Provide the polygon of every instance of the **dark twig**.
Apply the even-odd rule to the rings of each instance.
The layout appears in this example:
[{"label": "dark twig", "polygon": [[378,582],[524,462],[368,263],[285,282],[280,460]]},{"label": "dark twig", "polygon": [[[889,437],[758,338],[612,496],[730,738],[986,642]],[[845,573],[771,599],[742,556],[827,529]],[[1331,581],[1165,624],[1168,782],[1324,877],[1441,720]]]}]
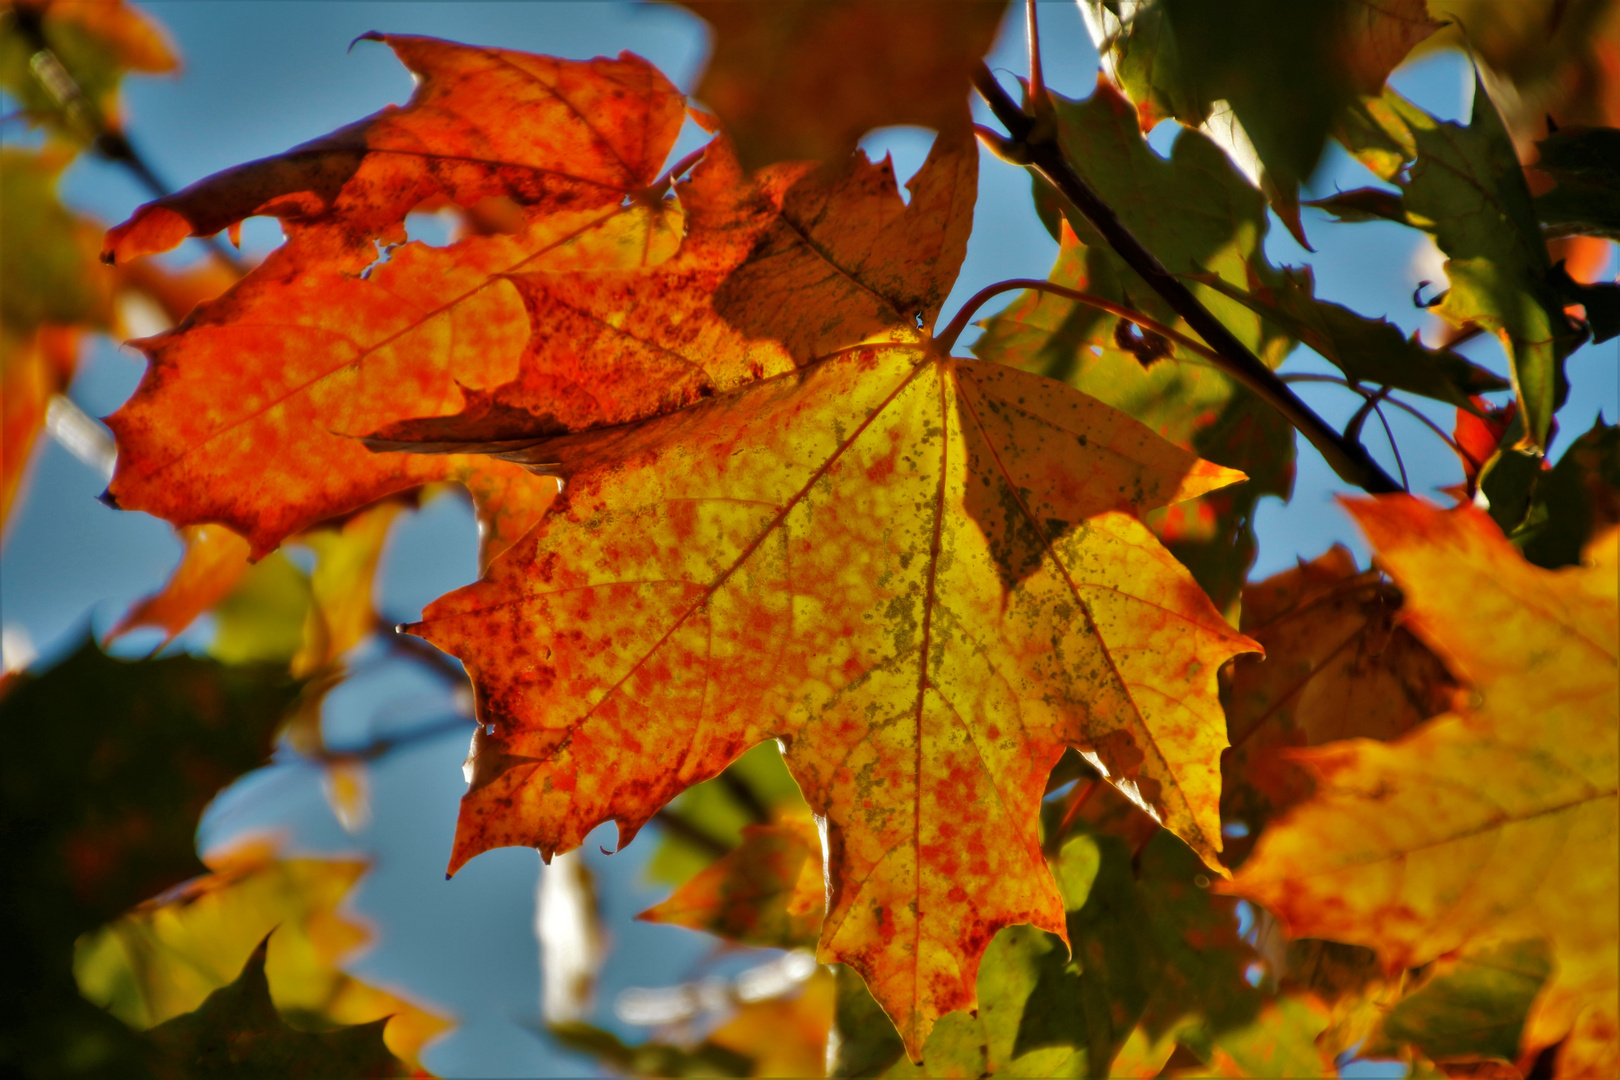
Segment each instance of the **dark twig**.
[{"label": "dark twig", "polygon": [[770,809],[753,788],[740,776],[728,768],[720,773],[717,779],[731,797],[742,806],[754,823],[763,825],[773,819]]},{"label": "dark twig", "polygon": [[[1432,420],[1412,405],[1389,394],[1383,400],[1403,410],[1421,422],[1455,452],[1462,456],[1463,451],[1457,442]],[[1341,377],[1328,375],[1308,373],[1295,373],[1279,376],[1285,383],[1304,382],[1328,383],[1341,386],[1359,394],[1365,399],[1374,393]]]},{"label": "dark twig", "polygon": [[1187,286],[1148,251],[1105,202],[1095,193],[1063,155],[1056,133],[1020,108],[994,78],[988,67],[981,64],[975,75],[975,86],[1011,137],[1001,137],[992,132],[980,132],[999,154],[1034,170],[1062,194],[1101,235],[1105,241],[1212,349],[1222,370],[1243,383],[1280,412],[1313,445],[1341,478],[1371,493],[1394,493],[1402,490],[1358,443],[1344,438],[1317,415],[1195,298]]}]

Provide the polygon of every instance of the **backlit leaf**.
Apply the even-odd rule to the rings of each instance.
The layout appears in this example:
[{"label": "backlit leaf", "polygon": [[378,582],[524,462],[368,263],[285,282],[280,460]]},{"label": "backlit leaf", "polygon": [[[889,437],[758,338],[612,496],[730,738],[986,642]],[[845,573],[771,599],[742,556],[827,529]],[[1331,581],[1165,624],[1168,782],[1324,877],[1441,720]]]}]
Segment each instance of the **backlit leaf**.
[{"label": "backlit leaf", "polygon": [[1448,349],[1430,349],[1383,318],[1373,320],[1339,304],[1316,298],[1312,268],[1284,268],[1277,288],[1256,283],[1248,293],[1213,277],[1207,283],[1252,309],[1338,367],[1351,382],[1404,390],[1470,409],[1472,396],[1506,388],[1510,385],[1482,367]]},{"label": "backlit leaf", "polygon": [[[574,63],[398,36],[387,40],[420,81],[412,100],[286,154],[230,170],[144,208],[108,236],[108,255],[120,261],[171,247],[186,235],[208,235],[255,213],[280,216],[289,240],[224,296],[197,309],[179,328],[141,343],[152,364],[140,390],[109,422],[121,442],[112,493],[122,506],[149,510],[179,525],[218,521],[247,536],[259,555],[299,528],[429,480],[458,479],[484,504],[490,553],[522,533],[556,493],[554,484],[498,462],[375,456],[344,435],[367,433],[396,420],[459,412],[468,393],[512,378],[532,330],[521,299],[504,274],[579,266],[637,265],[667,257],[680,238],[680,207],[672,200],[646,196],[682,122],[681,96],[655,70],[635,57]],[[404,218],[419,203],[441,195],[462,206],[500,199],[517,206],[516,232],[468,236],[442,249],[405,241]]]},{"label": "backlit leaf", "polygon": [[988,53],[1006,7],[1006,0],[965,0],[946,4],[928,0],[774,0],[770,3],[681,0],[714,27],[714,50],[695,95],[717,114],[736,141],[741,161],[750,169],[788,159],[838,160],[850,153],[861,136],[871,129],[895,125],[917,125],[938,130],[953,124],[967,96],[973,68]]},{"label": "backlit leaf", "polygon": [[1620,784],[1620,680],[1617,676],[1620,627],[1612,533],[1592,552],[1596,564],[1550,572],[1527,564],[1484,514],[1469,507],[1443,513],[1406,496],[1350,504],[1385,568],[1405,592],[1408,625],[1476,692],[1472,701],[1390,743],[1354,740],[1317,748],[1306,757],[1319,779],[1318,795],[1268,830],[1232,887],[1274,910],[1295,933],[1368,945],[1392,968],[1417,966],[1456,950],[1546,936],[1555,970],[1532,1007],[1521,1047],[1526,1055],[1565,1039],[1557,1058],[1560,1076],[1613,1073],[1620,1046],[1620,1017],[1616,1016],[1620,911],[1610,902],[1617,887],[1615,791]]},{"label": "backlit leaf", "polygon": [[1442,25],[1430,17],[1425,0],[1322,0],[1304,5],[1284,0],[1248,0],[1224,4],[1171,0],[1129,4],[1087,0],[1082,5],[1111,79],[1135,102],[1143,133],[1168,117],[1192,127],[1235,120],[1247,149],[1264,168],[1267,192],[1300,241],[1296,187],[1313,172],[1336,114],[1358,93],[1377,94],[1389,73],[1422,41]]},{"label": "backlit leaf", "polygon": [[[1245,646],[1137,521],[1111,507],[1172,501],[1229,481],[1235,474],[1194,460],[1115,411],[1052,382],[999,367],[940,358],[898,330],[894,345],[848,350],[799,373],[623,433],[557,439],[531,449],[546,461],[581,455],[557,508],[477,584],[435,602],[413,630],[467,662],[490,733],[478,736],[452,867],[488,848],[516,843],[549,852],[576,846],[599,821],[615,819],[626,842],[663,802],[767,737],[778,737],[811,808],[828,819],[833,902],[822,937],[822,956],[856,965],[917,1048],[935,1015],[969,1003],[977,955],[997,927],[1024,921],[1061,929],[1032,824],[1048,773],[1069,742],[1095,752],[1117,782],[1130,781],[1165,820],[1211,857],[1217,848],[1213,764],[1220,737],[1209,707],[1215,669]],[[662,716],[689,717],[680,727],[648,727]],[[508,656],[543,657],[518,668]]]}]

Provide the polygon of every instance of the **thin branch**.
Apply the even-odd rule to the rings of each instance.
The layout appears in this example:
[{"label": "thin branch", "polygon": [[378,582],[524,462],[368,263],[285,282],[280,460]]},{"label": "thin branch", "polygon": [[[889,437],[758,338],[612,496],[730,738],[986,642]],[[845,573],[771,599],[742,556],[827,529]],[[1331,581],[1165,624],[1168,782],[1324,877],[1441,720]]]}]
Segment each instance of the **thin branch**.
[{"label": "thin branch", "polygon": [[[1400,452],[1387,419],[1382,410],[1380,402],[1375,398],[1373,402],[1373,409],[1377,416],[1386,435],[1387,440],[1399,470],[1402,487],[1409,493],[1410,489],[1409,478]],[[1384,400],[1388,400],[1386,395]]]},{"label": "thin branch", "polygon": [[[1452,450],[1460,455],[1465,454],[1458,443],[1432,420],[1412,405],[1387,394],[1384,400],[1408,413],[1417,419],[1449,446]],[[1317,382],[1338,385],[1356,392],[1365,398],[1373,393],[1341,377],[1321,374],[1292,373],[1280,376],[1285,383],[1304,382]]]},{"label": "thin branch", "polygon": [[1048,181],[1100,234],[1113,251],[1144,279],[1218,356],[1221,369],[1244,384],[1278,410],[1318,451],[1343,480],[1372,493],[1394,493],[1402,490],[1359,443],[1344,438],[1316,414],[1197,300],[1190,290],[1151,253],[1065,159],[1055,132],[1047,131],[1012,100],[983,63],[973,78],[977,89],[1011,137],[991,143],[999,153],[1031,168]]},{"label": "thin branch", "polygon": [[678,837],[699,848],[714,857],[723,856],[732,850],[731,845],[710,833],[677,811],[665,806],[652,817],[652,822],[668,831],[672,835]]}]

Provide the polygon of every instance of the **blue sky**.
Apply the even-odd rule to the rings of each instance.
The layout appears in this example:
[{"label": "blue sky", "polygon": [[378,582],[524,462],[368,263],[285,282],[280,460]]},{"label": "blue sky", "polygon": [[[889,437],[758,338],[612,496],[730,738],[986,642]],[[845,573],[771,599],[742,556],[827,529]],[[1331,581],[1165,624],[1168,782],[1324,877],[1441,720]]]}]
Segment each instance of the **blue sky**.
[{"label": "blue sky", "polygon": [[[630,49],[656,62],[684,89],[694,87],[707,51],[706,30],[698,19],[669,6],[608,3],[370,3],[239,0],[233,3],[159,2],[144,5],[169,27],[186,62],[178,79],[130,79],[126,93],[128,130],[159,173],[175,186],[314,137],[409,95],[411,80],[384,46],[352,40],[368,30],[419,33],[578,58]],[[466,753],[459,736],[425,743],[391,757],[374,771],[375,824],[354,836],[343,832],[327,809],[314,771],[284,764],[253,774],[219,800],[203,827],[204,842],[219,842],[246,828],[282,826],[303,851],[365,851],[377,861],[356,903],[382,933],[356,970],[457,1012],[463,1028],[428,1052],[427,1065],[445,1075],[581,1075],[589,1065],[552,1047],[522,1026],[538,1016],[539,975],[531,923],[538,858],[531,850],[504,850],[478,857],[451,883],[442,879]],[[106,480],[53,444],[42,444],[26,503],[10,531],[0,572],[0,615],[48,657],[71,645],[87,623],[104,631],[133,598],[161,583],[180,552],[167,525],[143,515],[113,511],[94,501]],[[1431,326],[1410,298],[1419,279],[1440,277],[1418,234],[1394,225],[1338,226],[1309,211],[1305,224],[1318,253],[1305,253],[1274,221],[1267,247],[1275,263],[1311,263],[1322,295],[1411,330]],[[617,989],[689,978],[707,962],[709,943],[681,929],[634,924],[628,917],[661,897],[642,882],[651,835],[611,859],[586,846],[601,881],[615,948],[602,994],[604,1023]],[[385,559],[380,600],[389,619],[413,619],[427,601],[476,577],[474,524],[461,502],[441,498],[400,525]],[[1056,247],[1034,216],[1022,172],[985,156],[974,238],[946,315],[980,286],[1009,276],[1045,277]],[[1328,501],[1345,488],[1302,441],[1296,495],[1289,507],[1268,499],[1260,512],[1260,574],[1277,570],[1340,541],[1366,555],[1349,522]],[[372,727],[406,727],[452,708],[443,691],[402,666],[375,659],[368,675],[352,680],[327,706],[333,738],[361,739]],[[1096,56],[1073,4],[1053,2],[1041,7],[1049,82],[1060,93],[1083,98],[1096,82]],[[1584,350],[1571,362],[1572,404],[1562,422],[1567,433],[1584,430],[1600,410],[1614,419],[1618,341]],[[1442,117],[1466,118],[1472,82],[1461,56],[1433,57],[1396,75],[1397,87]],[[143,367],[137,353],[97,345],[71,393],[94,416],[109,414],[133,390]],[[88,159],[67,174],[63,198],[110,223],[127,217],[144,195],[121,171]],[[1459,478],[1450,450],[1415,422],[1397,413],[1390,420],[1419,493]],[[921,163],[928,135],[900,129],[867,139],[873,155],[892,151],[903,179]],[[1333,152],[1314,183],[1321,192],[1373,182],[1358,165]],[[1332,422],[1343,424],[1359,399],[1337,388],[1305,386],[1301,392]],[[991,65],[1009,74],[1024,71],[1021,18],[1006,26]],[[280,241],[275,222],[256,219],[243,230],[246,251],[258,255]],[[1469,347],[1474,359],[1502,371],[1501,350],[1485,339]],[[1286,369],[1311,372],[1326,367],[1302,350]],[[1370,446],[1393,473],[1393,462],[1373,424]],[[1151,140],[1162,153],[1174,136],[1172,125]],[[1452,416],[1437,407],[1430,414],[1447,430]]]}]

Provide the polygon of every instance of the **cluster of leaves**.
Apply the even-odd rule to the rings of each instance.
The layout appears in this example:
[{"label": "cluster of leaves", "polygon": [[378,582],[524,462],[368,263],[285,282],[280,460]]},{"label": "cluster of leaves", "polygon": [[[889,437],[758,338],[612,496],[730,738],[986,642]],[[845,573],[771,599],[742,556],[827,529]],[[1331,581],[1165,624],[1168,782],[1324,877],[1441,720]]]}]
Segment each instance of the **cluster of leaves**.
[{"label": "cluster of leaves", "polygon": [[[121,276],[180,243],[274,215],[287,241],[243,277],[139,345],[150,368],[111,426],[119,456],[108,499],[171,521],[188,542],[180,569],[114,631],[156,626],[170,639],[211,609],[215,658],[117,663],[93,649],[8,692],[6,728],[36,739],[5,778],[7,827],[31,838],[9,895],[40,987],[16,1060],[105,1070],[379,1073],[409,1063],[436,1021],[336,973],[353,928],[333,934],[331,908],[359,869],[240,853],[176,892],[197,867],[188,831],[209,795],[264,755],[271,733],[330,765],[339,812],[356,813],[354,764],[320,742],[319,699],[374,622],[369,583],[390,524],[425,484],[465,485],[481,522],[483,579],[434,602],[410,631],[465,663],[479,710],[450,870],[499,845],[565,853],[610,819],[624,844],[655,818],[668,826],[657,866],[679,889],[643,917],[840,965],[692,1040],[631,1045],[580,1022],[555,1033],[626,1073],[772,1075],[826,1064],[835,1075],[1326,1076],[1356,1047],[1428,1070],[1609,1075],[1620,1062],[1616,835],[1620,694],[1620,437],[1601,421],[1550,465],[1569,354],[1615,330],[1615,292],[1548,244],[1614,237],[1616,116],[1589,115],[1616,24],[1602,4],[1558,15],[1591,31],[1515,49],[1496,5],[1241,2],[1087,3],[1106,77],[1083,102],[1052,95],[1035,70],[1018,107],[979,68],[1004,4],[696,4],[718,34],[697,107],[640,57],[578,61],[376,33],[417,78],[411,101],[149,203],[107,234],[102,257]],[[1458,508],[1392,495],[1348,504],[1379,562],[1365,571],[1341,548],[1268,581],[1249,582],[1258,499],[1292,493],[1296,402],[1271,374],[1297,344],[1315,350],[1365,402],[1340,444],[1397,391],[1457,409]],[[1432,235],[1450,284],[1435,310],[1459,341],[1486,332],[1501,340],[1510,378],[1318,296],[1309,270],[1272,266],[1265,253],[1269,208],[1304,241],[1298,193],[1331,137],[1385,183],[1319,202],[1345,221],[1391,220]],[[1033,201],[1061,246],[1051,273],[986,322],[969,359],[952,352],[971,310],[935,331],[971,234],[980,164],[966,99],[970,82],[1030,123],[985,144],[1034,170]],[[1466,126],[1431,116],[1383,84],[1416,45],[1478,23],[1484,69]],[[922,122],[939,133],[907,196],[853,144],[872,126]],[[47,737],[52,694],[109,693],[107,749]],[[39,243],[61,247],[65,296],[85,288],[80,226],[58,209]],[[6,326],[108,325],[50,292]],[[463,222],[446,246],[406,240],[407,215],[445,207]],[[1555,133],[1502,117],[1492,86],[1540,95]],[[41,817],[42,762],[56,759],[85,806]],[[134,789],[149,754],[182,773],[157,815]],[[1187,124],[1166,159],[1143,136],[1164,117]],[[390,1013],[385,1052],[376,1027],[301,1032]],[[229,737],[217,747],[220,709],[248,697]],[[312,575],[276,551],[291,542],[317,553]],[[688,120],[710,138],[670,163]],[[1189,303],[1228,332],[1200,342]],[[192,975],[154,983],[177,955]]]}]

